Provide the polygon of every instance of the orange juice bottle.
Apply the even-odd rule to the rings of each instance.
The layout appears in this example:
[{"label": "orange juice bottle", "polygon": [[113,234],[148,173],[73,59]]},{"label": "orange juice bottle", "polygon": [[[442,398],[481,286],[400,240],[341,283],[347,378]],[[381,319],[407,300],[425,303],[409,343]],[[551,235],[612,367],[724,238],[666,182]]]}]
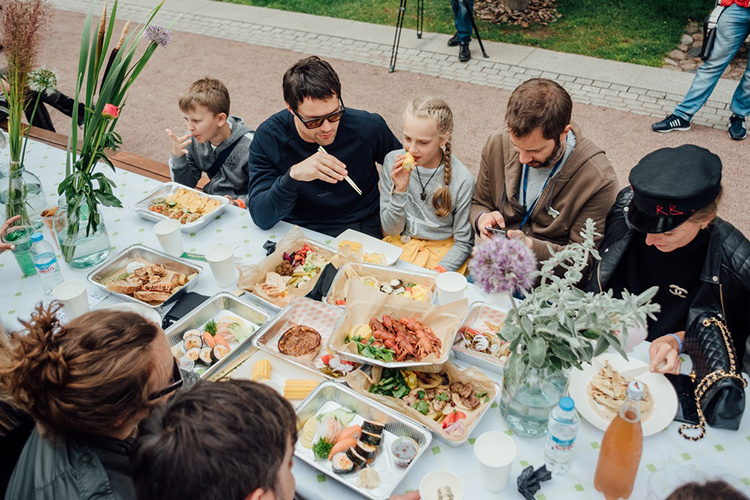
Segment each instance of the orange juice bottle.
[{"label": "orange juice bottle", "polygon": [[627,398],[620,410],[608,427],[603,438],[594,480],[594,485],[597,490],[603,493],[607,500],[626,499],[631,495],[642,454],[643,446],[643,436],[640,417],[640,402],[643,397],[644,389],[642,382],[636,381],[631,381],[627,389]]}]

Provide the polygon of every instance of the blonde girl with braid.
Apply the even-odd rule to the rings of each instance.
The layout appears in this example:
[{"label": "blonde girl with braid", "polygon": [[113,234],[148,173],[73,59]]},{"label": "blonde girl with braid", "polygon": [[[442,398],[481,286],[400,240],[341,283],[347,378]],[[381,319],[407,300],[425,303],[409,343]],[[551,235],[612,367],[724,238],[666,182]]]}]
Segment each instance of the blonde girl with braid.
[{"label": "blonde girl with braid", "polygon": [[386,241],[403,248],[401,260],[441,272],[450,271],[464,272],[474,243],[474,236],[469,220],[469,212],[474,186],[474,178],[468,170],[452,153],[451,135],[453,131],[453,115],[446,101],[436,97],[423,97],[415,99],[407,105],[403,118],[403,149],[392,151],[384,159],[380,182],[380,216]]}]

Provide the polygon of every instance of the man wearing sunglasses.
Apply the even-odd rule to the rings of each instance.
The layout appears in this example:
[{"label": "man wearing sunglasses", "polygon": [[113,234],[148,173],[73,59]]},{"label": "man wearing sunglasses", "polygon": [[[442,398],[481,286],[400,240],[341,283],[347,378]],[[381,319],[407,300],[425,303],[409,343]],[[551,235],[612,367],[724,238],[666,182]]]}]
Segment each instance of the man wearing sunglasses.
[{"label": "man wearing sunglasses", "polygon": [[[381,238],[382,234],[379,217],[378,174],[375,163],[381,163],[388,152],[402,147],[380,115],[345,107],[341,94],[341,86],[338,76],[329,63],[313,56],[298,61],[283,76],[283,93],[287,108],[273,115],[258,127],[249,155],[249,210],[255,223],[263,229],[269,229],[281,220],[334,236],[350,228]],[[361,190],[361,195],[348,180],[346,176]]]}]

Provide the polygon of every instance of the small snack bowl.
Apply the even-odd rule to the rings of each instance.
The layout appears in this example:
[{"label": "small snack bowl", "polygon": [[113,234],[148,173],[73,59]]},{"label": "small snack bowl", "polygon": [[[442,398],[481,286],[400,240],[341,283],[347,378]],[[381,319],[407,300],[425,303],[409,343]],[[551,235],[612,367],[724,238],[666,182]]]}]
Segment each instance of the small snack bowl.
[{"label": "small snack bowl", "polygon": [[419,450],[419,444],[413,439],[406,437],[400,437],[392,443],[390,450],[394,461],[399,467],[407,467],[417,455]]},{"label": "small snack bowl", "polygon": [[419,490],[421,500],[438,500],[438,493],[441,488],[449,487],[451,492],[453,500],[463,500],[464,494],[464,487],[460,478],[452,472],[447,470],[435,470],[424,476],[420,483]]}]

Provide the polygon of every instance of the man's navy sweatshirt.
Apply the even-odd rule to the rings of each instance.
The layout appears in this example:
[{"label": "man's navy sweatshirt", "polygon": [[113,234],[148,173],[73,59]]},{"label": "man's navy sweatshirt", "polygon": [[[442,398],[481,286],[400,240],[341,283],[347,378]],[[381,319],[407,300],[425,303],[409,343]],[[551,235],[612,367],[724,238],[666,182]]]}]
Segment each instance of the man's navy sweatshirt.
[{"label": "man's navy sweatshirt", "polygon": [[302,182],[292,179],[289,174],[290,168],[316,153],[319,145],[305,142],[296,131],[292,114],[287,109],[274,114],[259,126],[249,150],[249,210],[255,224],[263,229],[269,229],[281,220],[336,237],[348,227],[382,238],[379,215],[378,173],[375,163],[382,163],[387,153],[402,147],[381,116],[364,111],[347,108],[341,120],[333,143],[325,146],[326,152],[336,157],[346,165],[349,176],[363,192],[360,197],[345,180],[332,184],[319,180]]}]

